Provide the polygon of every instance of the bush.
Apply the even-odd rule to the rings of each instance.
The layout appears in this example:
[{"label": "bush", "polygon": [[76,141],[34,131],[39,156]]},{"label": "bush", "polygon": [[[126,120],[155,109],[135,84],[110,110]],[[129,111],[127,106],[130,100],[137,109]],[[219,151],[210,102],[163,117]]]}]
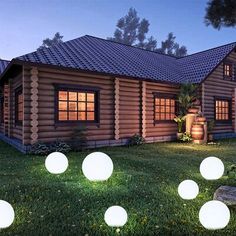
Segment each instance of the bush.
[{"label": "bush", "polygon": [[55,141],[57,142],[53,142],[50,146],[50,152],[56,152],[67,153],[71,151],[71,149],[70,145],[65,142],[61,141]]},{"label": "bush", "polygon": [[86,126],[85,125],[81,125],[77,127],[74,130],[71,140],[70,145],[71,143],[72,150],[76,151],[80,151],[85,149],[87,146],[86,128]]},{"label": "bush", "polygon": [[188,142],[192,141],[192,139],[191,134],[189,134],[185,132],[180,138],[179,140],[181,140],[183,142]]},{"label": "bush", "polygon": [[131,137],[130,138],[128,142],[128,145],[131,146],[140,145],[144,144],[145,141],[143,137],[137,134],[136,134]]},{"label": "bush", "polygon": [[227,169],[227,173],[226,171],[228,178],[232,179],[236,179],[236,164],[232,164],[234,165],[230,165]]},{"label": "bush", "polygon": [[30,150],[30,154],[39,155],[46,155],[50,153],[50,146],[47,144],[40,142],[38,142],[32,145]]}]

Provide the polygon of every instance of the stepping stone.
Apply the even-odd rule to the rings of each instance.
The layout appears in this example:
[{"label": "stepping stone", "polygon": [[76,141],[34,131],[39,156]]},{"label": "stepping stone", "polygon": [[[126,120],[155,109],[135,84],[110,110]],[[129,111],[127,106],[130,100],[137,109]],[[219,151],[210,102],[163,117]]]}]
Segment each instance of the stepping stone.
[{"label": "stepping stone", "polygon": [[213,199],[216,200],[222,201],[224,203],[228,206],[236,207],[236,187],[228,186],[221,186],[215,191]]}]

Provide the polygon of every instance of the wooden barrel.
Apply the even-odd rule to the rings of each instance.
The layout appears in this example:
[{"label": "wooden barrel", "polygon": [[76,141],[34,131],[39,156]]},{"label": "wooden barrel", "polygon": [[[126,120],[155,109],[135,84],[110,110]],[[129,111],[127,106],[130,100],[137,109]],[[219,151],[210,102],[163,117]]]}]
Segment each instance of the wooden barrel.
[{"label": "wooden barrel", "polygon": [[204,137],[204,129],[203,125],[199,124],[193,124],[192,126],[191,133],[193,140],[202,140]]}]

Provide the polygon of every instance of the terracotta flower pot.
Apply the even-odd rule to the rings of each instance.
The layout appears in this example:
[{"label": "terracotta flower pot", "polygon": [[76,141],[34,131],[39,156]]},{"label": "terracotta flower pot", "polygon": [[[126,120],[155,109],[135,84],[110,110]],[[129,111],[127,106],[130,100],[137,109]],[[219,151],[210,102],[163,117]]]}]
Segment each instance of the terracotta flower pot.
[{"label": "terracotta flower pot", "polygon": [[195,114],[197,114],[199,110],[198,108],[189,108],[188,111],[188,113]]},{"label": "terracotta flower pot", "polygon": [[196,118],[197,122],[206,122],[206,117],[198,117]]},{"label": "terracotta flower pot", "polygon": [[199,124],[195,123],[197,124],[193,124],[192,126],[191,133],[193,139],[196,140],[202,140],[204,137],[204,130],[203,125]]},{"label": "terracotta flower pot", "polygon": [[179,134],[179,132],[175,135],[177,136],[177,140],[180,140],[181,136],[182,138],[183,133],[181,131]]}]

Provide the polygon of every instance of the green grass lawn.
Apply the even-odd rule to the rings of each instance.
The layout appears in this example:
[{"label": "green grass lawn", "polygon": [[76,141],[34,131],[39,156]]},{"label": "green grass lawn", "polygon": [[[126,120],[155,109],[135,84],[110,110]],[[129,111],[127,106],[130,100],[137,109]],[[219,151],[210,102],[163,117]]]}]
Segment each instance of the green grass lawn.
[{"label": "green grass lawn", "polygon": [[[16,218],[14,222],[9,228],[1,230],[0,235],[45,235],[130,235],[235,235],[236,225],[236,211],[231,210],[231,219],[229,224],[224,230],[214,231],[207,231],[201,225],[198,219],[198,213],[201,206],[207,201],[212,200],[214,191],[221,185],[236,185],[236,181],[230,180],[225,176],[218,181],[208,181],[203,179],[199,172],[199,165],[204,158],[213,155],[222,159],[226,167],[236,162],[236,140],[224,140],[215,145],[196,145],[176,143],[166,143],[148,144],[138,147],[123,147],[103,148],[98,150],[105,152],[112,158],[114,165],[114,171],[112,177],[107,182],[91,183],[83,176],[81,168],[82,162],[85,157],[90,151],[79,153],[71,153],[67,155],[69,160],[69,169],[62,175],[53,175],[48,173],[44,166],[45,157],[24,155],[0,141],[0,198],[11,203],[15,210]],[[111,228],[106,225],[103,218],[106,209],[113,205],[120,205],[126,209],[129,217],[126,225],[117,232],[115,228]],[[177,193],[178,184],[184,179],[191,179],[197,182],[200,188],[200,193],[196,199],[188,201],[182,200]]]}]

